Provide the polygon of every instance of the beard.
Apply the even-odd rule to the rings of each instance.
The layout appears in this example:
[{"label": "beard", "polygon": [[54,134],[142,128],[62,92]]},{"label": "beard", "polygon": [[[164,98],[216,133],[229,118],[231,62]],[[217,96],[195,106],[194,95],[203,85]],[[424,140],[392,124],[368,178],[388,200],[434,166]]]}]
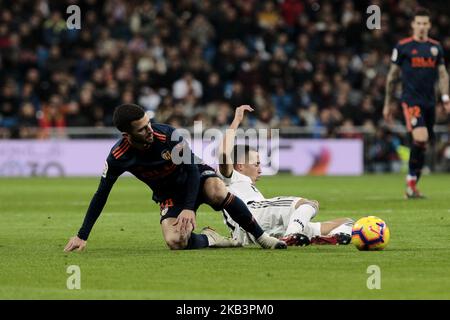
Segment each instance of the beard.
[{"label": "beard", "polygon": [[139,146],[143,146],[141,147],[147,148],[152,144],[154,137],[153,139],[153,134],[149,134],[151,135],[145,137],[139,136],[138,137],[130,135],[130,139],[132,143],[133,144]]}]

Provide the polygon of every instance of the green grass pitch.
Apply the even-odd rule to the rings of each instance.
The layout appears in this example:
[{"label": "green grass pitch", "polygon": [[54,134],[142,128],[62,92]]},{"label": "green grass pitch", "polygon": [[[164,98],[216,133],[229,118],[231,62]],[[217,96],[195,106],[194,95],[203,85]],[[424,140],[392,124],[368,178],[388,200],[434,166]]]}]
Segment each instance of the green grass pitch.
[{"label": "green grass pitch", "polygon": [[[424,177],[420,187],[429,199],[408,201],[403,199],[404,177],[399,175],[390,175],[354,177],[297,177],[281,175],[274,177],[263,177],[258,186],[266,197],[281,195],[295,195],[320,200],[321,210],[316,220],[324,220],[344,216],[358,218],[367,215],[377,215],[386,221],[391,231],[391,241],[386,250],[381,252],[359,252],[352,246],[314,246],[284,250],[263,250],[258,247],[227,249],[210,249],[187,251],[171,251],[166,248],[160,231],[158,206],[151,201],[151,193],[145,185],[132,178],[121,178],[114,187],[104,210],[94,228],[88,243],[87,251],[80,253],[64,253],[63,249],[69,237],[76,233],[81,224],[89,202],[98,185],[98,178],[50,179],[0,179],[0,299],[450,299],[450,204],[448,175],[432,175]],[[203,205],[197,216],[198,227],[210,225],[222,233],[227,233],[220,214]],[[69,290],[66,286],[68,265],[78,265],[81,270],[81,290]],[[381,289],[368,290],[366,282],[369,276],[366,269],[371,265],[378,265],[381,271]]]}]

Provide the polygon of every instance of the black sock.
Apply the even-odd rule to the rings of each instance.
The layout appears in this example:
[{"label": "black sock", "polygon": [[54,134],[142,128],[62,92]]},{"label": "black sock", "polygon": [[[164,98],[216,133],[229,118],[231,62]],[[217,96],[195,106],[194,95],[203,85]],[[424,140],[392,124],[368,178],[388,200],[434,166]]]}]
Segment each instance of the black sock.
[{"label": "black sock", "polygon": [[418,177],[416,181],[419,181],[421,175],[422,169],[424,165],[425,159],[426,144],[427,143],[414,141],[411,147],[409,163],[409,175]]},{"label": "black sock", "polygon": [[233,220],[237,222],[243,229],[253,235],[256,239],[260,237],[264,232],[255,219],[251,213],[248,208],[242,200],[236,196],[230,193],[228,193],[225,199],[222,204],[220,209],[225,209]]},{"label": "black sock", "polygon": [[203,234],[199,234],[191,233],[187,246],[185,248],[186,250],[193,249],[199,249],[204,248],[209,246],[209,244],[207,236]]}]

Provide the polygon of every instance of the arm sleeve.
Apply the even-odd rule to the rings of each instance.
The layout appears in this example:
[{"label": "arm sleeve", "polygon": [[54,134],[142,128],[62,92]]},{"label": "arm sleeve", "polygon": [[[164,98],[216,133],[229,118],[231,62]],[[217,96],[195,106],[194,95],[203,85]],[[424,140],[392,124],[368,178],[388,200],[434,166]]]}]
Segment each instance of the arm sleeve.
[{"label": "arm sleeve", "polygon": [[244,175],[233,169],[232,174],[228,177],[221,175],[220,176],[226,185],[226,186],[230,186],[230,185],[243,182],[248,183],[248,182],[251,183],[251,179],[248,177]]},{"label": "arm sleeve", "polygon": [[235,172],[234,168],[230,176],[225,176],[219,172],[218,173],[219,176],[224,182],[227,186],[231,184],[233,181],[235,176],[234,172]]},{"label": "arm sleeve", "polygon": [[403,60],[402,48],[401,47],[398,43],[394,48],[392,52],[391,58],[391,62],[396,64],[400,66],[402,64]]},{"label": "arm sleeve", "polygon": [[440,44],[438,47],[438,53],[439,51],[438,55],[437,64],[440,65],[445,65],[444,52],[443,48]]},{"label": "arm sleeve", "polygon": [[100,215],[105,205],[111,190],[118,177],[123,172],[120,172],[111,168],[108,171],[108,162],[106,162],[104,171],[97,190],[92,199],[89,206],[82,225],[78,233],[78,236],[80,239],[87,240],[92,229],[96,221]]}]

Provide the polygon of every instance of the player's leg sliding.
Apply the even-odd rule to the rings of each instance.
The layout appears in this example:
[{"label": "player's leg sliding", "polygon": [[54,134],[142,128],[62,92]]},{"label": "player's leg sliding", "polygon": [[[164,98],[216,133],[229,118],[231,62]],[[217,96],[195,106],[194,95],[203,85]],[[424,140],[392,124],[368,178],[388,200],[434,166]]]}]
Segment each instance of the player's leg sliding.
[{"label": "player's leg sliding", "polygon": [[187,246],[182,249],[188,250],[195,249],[200,249],[205,248],[210,246],[209,240],[206,234],[196,234],[192,232],[188,240]]},{"label": "player's leg sliding", "polygon": [[[346,245],[350,243],[351,239],[352,229],[354,222],[352,219],[346,218],[344,219],[337,219],[333,221],[322,223],[310,223],[311,228],[315,231],[316,235],[311,239],[311,244],[316,245]],[[335,225],[341,223],[342,223],[330,231],[328,231],[330,228],[325,225],[328,224]],[[317,231],[319,233],[317,236]]]},{"label": "player's leg sliding", "polygon": [[311,201],[311,202],[302,204],[293,212],[289,220],[288,226],[286,230],[285,235],[281,240],[292,246],[305,246],[310,244],[310,239],[315,235],[312,227],[311,229],[310,223],[311,219],[315,217],[318,207],[315,203]]},{"label": "player's leg sliding", "polygon": [[237,241],[227,237],[222,236],[213,229],[209,227],[206,227],[202,229],[201,234],[207,237],[208,245],[208,247],[221,248],[240,247],[243,245]]},{"label": "player's leg sliding", "polygon": [[177,243],[168,243],[169,247],[173,250],[178,250],[182,249],[186,250],[201,249],[209,247],[220,248],[241,247],[240,243],[232,239],[223,236],[218,233],[210,227],[206,227],[198,234],[191,232],[186,244],[186,241],[180,241]]},{"label": "player's leg sliding", "polygon": [[220,248],[241,246],[238,242],[222,236],[212,229],[208,227],[202,229],[200,234],[193,233],[191,227],[187,233],[180,233],[174,224],[176,219],[172,217],[162,220],[161,225],[164,238],[168,247],[172,250],[186,250],[201,249],[209,247],[216,247]]},{"label": "player's leg sliding", "polygon": [[251,213],[248,208],[242,200],[236,196],[228,192],[226,196],[219,209],[220,210],[225,209],[233,220],[237,222],[243,229],[249,233],[255,238],[257,243],[264,249],[286,249],[286,243],[274,237],[270,236],[264,232]]},{"label": "player's leg sliding", "polygon": [[322,223],[318,222],[311,222],[318,212],[318,202],[307,200],[296,209],[291,215],[285,235],[282,239],[285,242],[290,246],[306,246],[311,244],[318,245],[328,244],[329,245],[349,244],[351,240],[351,233],[354,222],[352,219],[346,218],[342,218],[327,222]]},{"label": "player's leg sliding", "polygon": [[422,142],[414,141],[411,147],[409,163],[409,172],[406,179],[406,190],[405,197],[408,199],[415,199],[424,197],[417,188],[417,184],[420,178],[422,169],[424,165],[425,159],[426,146],[426,142]]}]

